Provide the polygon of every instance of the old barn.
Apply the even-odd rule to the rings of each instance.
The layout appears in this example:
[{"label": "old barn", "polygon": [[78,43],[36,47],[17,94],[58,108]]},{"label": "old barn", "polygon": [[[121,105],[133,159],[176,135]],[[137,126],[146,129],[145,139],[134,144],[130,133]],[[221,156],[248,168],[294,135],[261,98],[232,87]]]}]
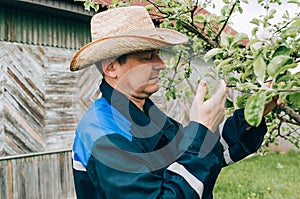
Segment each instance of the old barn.
[{"label": "old barn", "polygon": [[[81,116],[91,103],[101,95],[97,89],[101,79],[95,67],[77,72],[70,72],[69,63],[75,52],[82,46],[90,41],[90,31],[89,22],[93,12],[84,11],[82,3],[71,0],[1,0],[0,5],[0,177],[0,199],[23,198],[33,199],[70,198],[75,198],[71,167],[71,148],[76,126]],[[183,122],[187,121],[191,100],[182,98],[178,100],[166,102],[162,92],[153,96],[154,101],[168,114]],[[193,76],[189,81],[182,81],[184,87],[190,87],[193,92],[205,68],[201,67],[194,67]],[[99,11],[106,9],[104,5]]]},{"label": "old barn", "polygon": [[76,3],[72,0],[30,0],[1,0],[0,5],[0,177],[0,198],[75,198],[74,194],[71,167],[71,146],[77,121],[81,114],[98,93],[91,83],[100,82],[100,77],[94,77],[90,84],[84,72],[73,73],[69,71],[69,61],[76,51],[82,46],[90,41],[89,21],[93,13],[84,10],[82,3]]}]

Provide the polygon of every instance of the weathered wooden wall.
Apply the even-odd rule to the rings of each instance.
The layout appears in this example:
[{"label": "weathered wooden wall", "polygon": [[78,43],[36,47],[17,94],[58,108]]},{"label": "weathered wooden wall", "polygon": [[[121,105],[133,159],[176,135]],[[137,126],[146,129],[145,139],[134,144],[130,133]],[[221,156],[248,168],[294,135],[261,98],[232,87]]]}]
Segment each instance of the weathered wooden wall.
[{"label": "weathered wooden wall", "polygon": [[[74,49],[78,49],[90,41],[90,36],[89,21],[85,20],[84,22],[76,20],[73,18],[68,17],[68,9],[69,9],[75,6],[69,3],[60,9],[66,8],[64,15],[60,16],[58,11],[52,15],[50,15],[45,11],[44,13],[41,7],[40,10],[36,10],[30,11],[22,9],[18,9],[17,5],[11,6],[2,6],[3,2],[0,2],[0,40],[14,42],[24,43],[37,45],[50,46],[61,48]],[[38,2],[33,2],[38,0],[33,0],[32,3],[34,5],[38,4],[42,5],[47,3],[51,6],[59,6],[59,1],[49,1],[41,0]],[[28,9],[32,10],[33,8],[29,7]],[[60,6],[64,6],[62,2]],[[81,8],[83,12],[83,8],[81,4]],[[26,5],[22,6],[26,8]]]},{"label": "weathered wooden wall", "polygon": [[[89,24],[87,20],[83,23],[81,16],[74,20],[74,14],[90,16],[82,11],[76,11],[77,7],[66,0],[61,1],[53,0],[11,1],[5,0],[0,2],[0,192],[0,199],[22,198],[26,199],[45,198],[74,198],[74,191],[71,166],[71,147],[77,123],[82,115],[95,99],[101,96],[98,87],[102,78],[94,66],[78,72],[69,72],[69,63],[75,52],[82,46],[90,41]],[[166,102],[162,92],[158,92],[152,98],[165,112],[182,122],[187,122],[191,99],[183,99]],[[202,73],[202,67],[195,68],[194,78],[181,84],[182,88],[186,86],[195,87]],[[43,151],[59,150],[69,150],[56,153],[48,153]],[[26,9],[22,4],[26,4]]]},{"label": "weathered wooden wall", "polygon": [[77,96],[77,80],[78,74],[69,72],[69,63],[76,50],[90,41],[89,18],[93,14],[83,10],[83,5],[65,0],[59,1],[55,0],[51,1],[45,0],[19,1],[9,1],[5,0],[0,2],[0,156],[10,155],[42,151],[61,148],[70,148],[78,116],[74,116],[74,104],[74,100]]},{"label": "weathered wooden wall", "polygon": [[[81,116],[92,102],[101,95],[98,89],[102,77],[95,67],[93,66],[79,72],[70,72],[69,67],[69,63],[75,51],[69,49],[5,42],[0,42],[0,102],[1,106],[0,123],[1,136],[0,147],[0,155],[9,155],[48,150],[67,148],[71,147],[72,141],[77,123]],[[188,121],[188,113],[191,103],[191,99],[182,98],[175,101],[165,101],[163,90],[153,96],[154,101],[167,113],[182,122]],[[190,87],[192,91],[196,88],[198,79],[204,74],[206,69],[203,65],[203,63],[199,63],[200,67],[195,65],[192,79],[181,82],[181,87]]]},{"label": "weathered wooden wall", "polygon": [[74,188],[71,160],[71,151],[57,151],[55,152],[42,153],[22,155],[12,157],[0,158],[0,199],[69,199],[76,198]]},{"label": "weathered wooden wall", "polygon": [[22,45],[15,45],[3,42],[0,42],[0,91],[1,89],[0,95],[1,113],[0,117],[1,133],[1,142],[0,155],[22,153],[25,151],[29,152],[34,151],[38,151],[44,148],[45,142],[45,137],[43,133],[45,104],[44,97],[44,84],[42,80],[44,74],[41,70],[42,68],[32,56],[26,56],[28,50],[23,48]]},{"label": "weathered wooden wall", "polygon": [[[78,120],[88,107],[100,94],[98,88],[101,78],[95,67],[91,67],[86,70],[73,73],[69,71],[69,63],[76,50],[90,41],[89,18],[91,14],[83,10],[83,6],[65,0],[61,1],[53,0],[33,0],[29,2],[4,0],[0,2],[0,131],[0,156],[65,148],[70,148]],[[191,99],[182,99],[175,101],[164,102],[165,99],[161,93],[157,93],[153,98],[167,113],[181,121],[186,121]],[[182,82],[182,87],[189,86],[194,86],[201,75],[196,70],[194,74],[195,78],[188,81]],[[76,14],[82,17],[73,18]],[[32,12],[27,12],[32,9]]]},{"label": "weathered wooden wall", "polygon": [[71,148],[71,143],[78,118],[76,114],[77,94],[79,88],[77,85],[77,73],[73,73],[69,71],[69,62],[75,51],[70,49],[41,46],[34,46],[25,44],[5,42],[0,42],[0,107],[1,111],[0,118],[0,134],[1,138],[0,145],[0,156],[26,153],[31,152],[38,152],[50,149],[67,148]]}]

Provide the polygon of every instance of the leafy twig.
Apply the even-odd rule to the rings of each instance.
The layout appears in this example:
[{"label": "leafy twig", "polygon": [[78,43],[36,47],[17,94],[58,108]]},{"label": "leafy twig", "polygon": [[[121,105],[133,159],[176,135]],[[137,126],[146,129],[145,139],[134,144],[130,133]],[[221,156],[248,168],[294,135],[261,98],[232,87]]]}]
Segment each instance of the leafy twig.
[{"label": "leafy twig", "polygon": [[[275,34],[279,32],[283,29],[287,27],[290,23],[292,23],[295,17],[292,19],[283,26],[282,27],[278,29],[274,32]],[[295,16],[299,17],[300,15],[300,13],[299,13]]]},{"label": "leafy twig", "polygon": [[[300,88],[298,86],[297,88],[287,89],[281,89],[275,90],[274,88],[275,91],[279,93],[282,92],[300,92]],[[232,84],[227,84],[226,87],[231,88],[236,88],[236,85]],[[250,90],[253,91],[253,89]],[[257,90],[259,90],[258,88]]]},{"label": "leafy twig", "polygon": [[164,12],[159,8],[163,6],[160,6],[157,4],[149,0],[145,0],[154,6],[158,11],[159,13],[164,14],[167,16],[163,18],[167,18],[171,15],[168,13]]},{"label": "leafy twig", "polygon": [[295,88],[291,89],[279,89],[275,91],[279,92],[300,92],[300,88]]},{"label": "leafy twig", "polygon": [[[186,22],[182,21],[182,23],[183,27],[192,33],[196,34],[199,38],[205,41],[211,45],[213,47],[220,47],[218,43],[206,37],[197,30],[194,26],[189,24]],[[211,49],[206,49],[209,50]]]}]

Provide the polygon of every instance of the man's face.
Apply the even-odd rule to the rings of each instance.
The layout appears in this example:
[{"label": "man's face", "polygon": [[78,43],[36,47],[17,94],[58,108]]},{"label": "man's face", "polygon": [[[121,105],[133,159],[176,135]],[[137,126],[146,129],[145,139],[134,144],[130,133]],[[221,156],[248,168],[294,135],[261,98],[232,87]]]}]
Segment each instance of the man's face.
[{"label": "man's face", "polygon": [[160,70],[165,69],[165,65],[164,61],[160,58],[159,54],[159,50],[152,50],[150,51],[146,51],[129,54],[127,56],[126,62],[120,66],[120,64],[116,66],[117,79],[116,88],[117,89],[126,95],[130,98],[141,99],[148,97],[159,89],[158,83],[158,79]]}]

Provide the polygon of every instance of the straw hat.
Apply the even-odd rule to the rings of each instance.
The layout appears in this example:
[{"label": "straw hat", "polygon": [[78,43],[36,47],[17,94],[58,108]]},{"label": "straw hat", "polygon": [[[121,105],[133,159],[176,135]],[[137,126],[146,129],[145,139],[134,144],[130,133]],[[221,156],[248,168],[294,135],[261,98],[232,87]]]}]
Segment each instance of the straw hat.
[{"label": "straw hat", "polygon": [[140,6],[132,6],[128,7],[116,8],[99,13],[93,16],[91,20],[91,32],[92,42],[84,46],[76,53],[71,61],[70,68],[71,71],[79,70],[89,66],[96,62],[109,58],[118,56],[132,52],[163,48],[184,43],[188,40],[183,34],[169,29],[159,28],[155,28],[155,27],[146,9]]}]

